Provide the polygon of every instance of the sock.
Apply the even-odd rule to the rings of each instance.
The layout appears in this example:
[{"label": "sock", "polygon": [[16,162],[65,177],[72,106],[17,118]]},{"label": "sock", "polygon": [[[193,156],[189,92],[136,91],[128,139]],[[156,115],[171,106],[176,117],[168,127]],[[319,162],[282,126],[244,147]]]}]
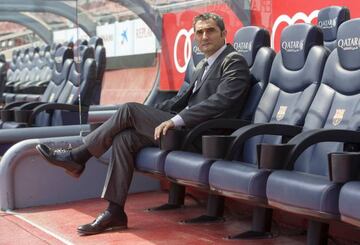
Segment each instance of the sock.
[{"label": "sock", "polygon": [[85,164],[87,160],[88,160],[92,157],[91,153],[90,153],[85,145],[81,145],[71,150],[71,155],[74,161],[79,163],[83,163]]},{"label": "sock", "polygon": [[121,216],[124,212],[124,208],[120,205],[116,203],[109,201],[109,205],[107,209],[109,212],[117,216]]}]

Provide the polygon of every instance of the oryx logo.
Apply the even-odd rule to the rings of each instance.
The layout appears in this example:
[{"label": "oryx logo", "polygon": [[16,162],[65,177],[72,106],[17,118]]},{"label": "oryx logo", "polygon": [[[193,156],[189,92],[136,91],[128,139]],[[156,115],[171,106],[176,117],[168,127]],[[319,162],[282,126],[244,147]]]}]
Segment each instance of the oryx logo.
[{"label": "oryx logo", "polygon": [[352,37],[354,38],[339,39],[337,43],[339,48],[340,48],[347,51],[350,50],[356,50],[360,48],[360,38],[358,37]]},{"label": "oryx logo", "polygon": [[196,55],[200,55],[204,54],[202,53],[197,45],[194,45],[193,50],[192,48],[192,52],[196,54]]},{"label": "oryx logo", "polygon": [[303,50],[304,46],[304,40],[299,40],[301,41],[283,41],[281,44],[281,48],[288,52],[298,52]]},{"label": "oryx logo", "polygon": [[234,43],[234,47],[237,51],[242,53],[249,52],[252,50],[252,42],[250,41],[248,42],[236,42]]},{"label": "oryx logo", "polygon": [[287,15],[280,15],[275,21],[273,25],[272,31],[271,42],[271,46],[274,47],[274,42],[277,29],[281,23],[285,22],[286,23],[289,25],[291,25],[295,23],[300,20],[304,21],[306,23],[311,23],[312,20],[318,16],[319,10],[314,10],[308,17],[305,13],[301,12],[296,13],[294,16],[290,17]]},{"label": "oryx logo", "polygon": [[337,17],[334,17],[336,18],[326,20],[318,21],[318,26],[322,28],[323,29],[330,29],[336,27],[337,23]]},{"label": "oryx logo", "polygon": [[[192,36],[194,32],[193,28],[189,29],[191,30],[182,29],[177,33],[174,44],[174,52],[173,50],[174,63],[176,68],[179,73],[184,73],[186,69],[188,63],[191,57],[192,47],[191,36]],[[181,38],[185,38],[183,54],[184,60],[185,61],[183,65],[180,65],[178,61],[178,48],[179,42]],[[197,46],[194,50],[196,53],[201,52],[199,51]]]}]

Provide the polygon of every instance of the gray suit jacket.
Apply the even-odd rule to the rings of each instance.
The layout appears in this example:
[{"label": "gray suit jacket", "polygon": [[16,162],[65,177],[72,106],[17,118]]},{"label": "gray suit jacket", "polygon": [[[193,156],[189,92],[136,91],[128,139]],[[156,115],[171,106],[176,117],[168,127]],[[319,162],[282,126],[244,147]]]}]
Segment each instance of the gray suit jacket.
[{"label": "gray suit jacket", "polygon": [[[192,127],[206,120],[216,118],[233,118],[238,116],[245,102],[250,85],[250,78],[248,65],[243,57],[228,43],[226,49],[221,53],[207,72],[202,80],[197,82],[196,90],[193,92],[195,82],[203,65],[204,61],[199,62],[192,76],[189,87],[178,94],[171,99],[167,100],[160,104],[154,107],[165,111],[178,113],[184,121],[187,127]],[[187,105],[190,108],[186,109]]]}]

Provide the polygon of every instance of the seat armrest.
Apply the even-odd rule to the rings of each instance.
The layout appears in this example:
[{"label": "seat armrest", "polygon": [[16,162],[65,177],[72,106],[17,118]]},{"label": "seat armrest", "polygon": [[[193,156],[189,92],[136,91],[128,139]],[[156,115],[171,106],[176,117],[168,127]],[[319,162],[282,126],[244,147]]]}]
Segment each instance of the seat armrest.
[{"label": "seat armrest", "polygon": [[217,129],[230,129],[234,131],[235,130],[251,123],[252,122],[240,119],[211,119],[213,120],[206,121],[198,125],[190,130],[185,137],[183,144],[182,149],[186,149],[186,145],[187,146],[191,144],[199,137],[205,134],[207,131]]},{"label": "seat armrest", "polygon": [[350,181],[359,179],[360,159],[360,152],[335,152],[328,154],[328,160],[329,180],[338,183],[344,183]]},{"label": "seat armrest", "polygon": [[30,110],[42,104],[44,104],[48,102],[32,101],[32,102],[28,102],[23,104],[16,109],[17,110]]},{"label": "seat armrest", "polygon": [[28,103],[28,101],[14,101],[16,102],[12,102],[7,104],[3,107],[3,110],[7,110],[11,109],[15,107],[17,107],[26,103]]},{"label": "seat armrest", "polygon": [[4,109],[0,111],[1,119],[4,122],[13,121],[14,119],[14,110],[8,109]]},{"label": "seat armrest", "polygon": [[238,150],[242,149],[243,145],[249,138],[260,135],[276,135],[289,137],[293,137],[298,134],[302,131],[302,127],[298,126],[282,124],[262,123],[264,124],[254,124],[245,126],[235,131],[232,135],[236,137],[230,146],[225,158],[227,160],[233,160],[237,154]]},{"label": "seat armrest", "polygon": [[34,121],[35,117],[41,112],[45,111],[50,113],[54,111],[55,110],[61,110],[68,111],[79,112],[80,110],[83,112],[88,112],[89,108],[88,106],[83,106],[66,104],[56,103],[45,103],[47,104],[42,104],[34,108],[32,114],[30,115],[29,122],[30,126]]},{"label": "seat armrest", "polygon": [[178,129],[169,129],[166,134],[167,135],[161,135],[160,138],[160,149],[168,151],[173,150],[180,150],[183,144],[184,138],[184,137],[188,132],[188,130]]},{"label": "seat armrest", "polygon": [[351,130],[339,129],[318,129],[314,130],[310,130],[297,135],[287,143],[295,145],[291,152],[286,165],[286,169],[293,169],[294,164],[296,160],[300,155],[303,152],[309,147],[315,144],[323,142],[340,142],[347,143],[360,144],[360,132]]},{"label": "seat armrest", "polygon": [[224,158],[226,154],[230,144],[232,143],[235,138],[235,136],[227,135],[204,135],[206,136],[202,136],[202,154],[205,158],[214,160],[218,159],[222,159]]},{"label": "seat armrest", "polygon": [[14,112],[14,116],[15,122],[24,123],[28,124],[29,122],[30,115],[31,115],[33,111],[31,110],[15,110]]},{"label": "seat armrest", "polygon": [[112,110],[116,111],[117,110],[121,107],[121,104],[117,105],[91,105],[90,107],[90,111],[99,111]]}]

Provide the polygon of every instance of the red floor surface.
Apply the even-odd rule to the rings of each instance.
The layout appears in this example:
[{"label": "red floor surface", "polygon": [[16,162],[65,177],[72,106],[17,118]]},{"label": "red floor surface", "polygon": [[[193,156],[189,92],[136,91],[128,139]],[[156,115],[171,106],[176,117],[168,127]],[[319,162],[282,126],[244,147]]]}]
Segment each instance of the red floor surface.
[{"label": "red floor surface", "polygon": [[[84,237],[78,236],[76,230],[76,226],[92,221],[106,206],[106,202],[99,199],[94,199],[59,205],[46,206],[13,211],[19,216],[8,213],[0,213],[0,244],[72,244],[168,244],[175,245],[194,244],[198,245],[206,244],[305,244],[305,235],[297,235],[298,231],[290,230],[285,234],[272,239],[252,241],[231,241],[222,239],[226,235],[242,232],[250,228],[251,219],[247,214],[237,218],[229,217],[226,222],[218,224],[196,225],[183,225],[178,223],[179,220],[203,214],[205,208],[200,206],[190,199],[186,199],[186,207],[180,210],[157,212],[145,212],[143,208],[155,206],[165,203],[167,199],[167,193],[152,192],[148,193],[134,194],[129,196],[126,209],[129,219],[129,230],[113,232]],[[274,227],[275,232],[278,233],[278,228]]]}]

